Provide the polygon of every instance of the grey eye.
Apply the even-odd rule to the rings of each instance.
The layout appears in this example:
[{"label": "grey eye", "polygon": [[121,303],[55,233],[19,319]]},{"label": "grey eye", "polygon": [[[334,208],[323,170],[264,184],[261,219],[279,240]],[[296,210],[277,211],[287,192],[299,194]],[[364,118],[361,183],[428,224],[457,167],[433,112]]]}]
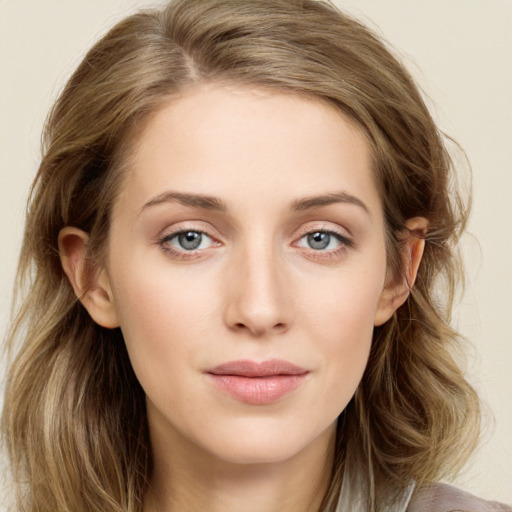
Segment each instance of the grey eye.
[{"label": "grey eye", "polygon": [[315,232],[307,235],[307,243],[309,247],[315,250],[322,250],[328,247],[331,241],[331,234],[324,232]]},{"label": "grey eye", "polygon": [[175,238],[180,247],[181,248],[189,251],[197,249],[201,244],[203,238],[202,233],[195,231],[189,231],[178,234]]},{"label": "grey eye", "polygon": [[200,254],[198,253],[215,245],[214,239],[204,232],[200,230],[188,229],[190,230],[177,231],[171,234],[164,236],[159,242],[159,244],[163,249],[172,253],[180,253],[184,258],[188,252],[189,253]]}]

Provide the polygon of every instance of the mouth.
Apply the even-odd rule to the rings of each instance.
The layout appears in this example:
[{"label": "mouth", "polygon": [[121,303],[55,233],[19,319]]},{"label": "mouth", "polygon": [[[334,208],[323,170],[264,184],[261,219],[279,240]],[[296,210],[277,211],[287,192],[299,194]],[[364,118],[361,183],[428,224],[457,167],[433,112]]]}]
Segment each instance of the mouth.
[{"label": "mouth", "polygon": [[205,372],[218,389],[241,402],[253,405],[267,405],[276,402],[296,389],[305,381],[310,372],[306,369],[293,364],[284,360],[273,359],[261,362],[246,360],[233,361],[219,365]]}]

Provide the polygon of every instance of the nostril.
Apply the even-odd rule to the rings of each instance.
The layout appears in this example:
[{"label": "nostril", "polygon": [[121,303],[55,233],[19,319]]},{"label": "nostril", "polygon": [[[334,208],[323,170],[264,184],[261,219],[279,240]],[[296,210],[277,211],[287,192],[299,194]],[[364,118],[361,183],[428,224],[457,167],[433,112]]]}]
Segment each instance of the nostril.
[{"label": "nostril", "polygon": [[[254,333],[256,334],[260,334],[266,331],[266,329],[262,328],[260,329],[256,326],[255,326],[251,328],[249,325],[242,322],[238,322],[233,325],[233,329],[238,330],[249,330]],[[274,331],[285,331],[287,327],[285,323],[280,322],[273,325],[271,329]]]}]

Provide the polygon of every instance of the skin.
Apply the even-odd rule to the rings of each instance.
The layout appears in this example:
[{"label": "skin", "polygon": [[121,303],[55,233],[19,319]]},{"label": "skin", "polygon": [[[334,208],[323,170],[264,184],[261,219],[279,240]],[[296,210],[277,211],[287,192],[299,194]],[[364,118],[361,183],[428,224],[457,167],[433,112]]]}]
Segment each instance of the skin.
[{"label": "skin", "polygon": [[[372,176],[370,148],[355,124],[319,101],[258,90],[202,85],[175,99],[155,114],[141,135],[113,210],[106,265],[98,270],[90,283],[83,280],[83,265],[87,234],[69,226],[61,231],[59,239],[64,270],[94,320],[107,328],[121,326],[133,367],[146,394],[154,468],[145,505],[145,511],[309,511],[318,509],[329,482],[336,420],[353,395],[367,363],[374,326],[386,321],[407,296],[407,282],[389,278],[386,267],[385,228],[380,199]],[[244,403],[213,386],[208,369],[233,360],[263,361],[276,358],[288,361],[308,371],[298,388],[271,404],[257,405]],[[422,253],[422,240],[410,237],[404,257],[408,285],[413,283]],[[180,231],[203,233],[200,247],[191,251],[180,245]],[[329,245],[319,248],[308,235],[314,233]],[[425,219],[410,219],[408,228],[422,227]],[[208,203],[197,201],[197,195],[216,198]]]}]

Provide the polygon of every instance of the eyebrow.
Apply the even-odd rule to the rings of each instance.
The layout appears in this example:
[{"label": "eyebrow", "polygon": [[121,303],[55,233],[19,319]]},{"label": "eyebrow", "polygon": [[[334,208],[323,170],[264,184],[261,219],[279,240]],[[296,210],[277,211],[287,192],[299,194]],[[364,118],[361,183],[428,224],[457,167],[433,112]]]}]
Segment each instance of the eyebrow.
[{"label": "eyebrow", "polygon": [[371,214],[369,209],[364,202],[355,196],[352,195],[345,192],[339,192],[337,193],[331,193],[323,195],[309,197],[297,200],[292,203],[291,209],[295,211],[302,211],[327,206],[332,204],[341,203],[353,204],[361,208],[371,217]]},{"label": "eyebrow", "polygon": [[[228,209],[226,203],[217,197],[199,194],[191,194],[168,191],[157,196],[145,203],[141,209],[140,213],[153,206],[169,202],[177,202],[185,206],[193,207],[213,211],[226,212]],[[361,208],[371,217],[370,211],[364,202],[355,196],[344,192],[339,192],[322,195],[307,197],[293,201],[290,206],[290,210],[298,212],[322,207],[338,203],[352,204]]]},{"label": "eyebrow", "polygon": [[223,201],[216,197],[198,194],[191,194],[175,192],[164,192],[145,203],[141,209],[140,213],[150,207],[167,202],[177,202],[185,206],[198,208],[215,211],[226,212],[227,210],[227,206]]}]

